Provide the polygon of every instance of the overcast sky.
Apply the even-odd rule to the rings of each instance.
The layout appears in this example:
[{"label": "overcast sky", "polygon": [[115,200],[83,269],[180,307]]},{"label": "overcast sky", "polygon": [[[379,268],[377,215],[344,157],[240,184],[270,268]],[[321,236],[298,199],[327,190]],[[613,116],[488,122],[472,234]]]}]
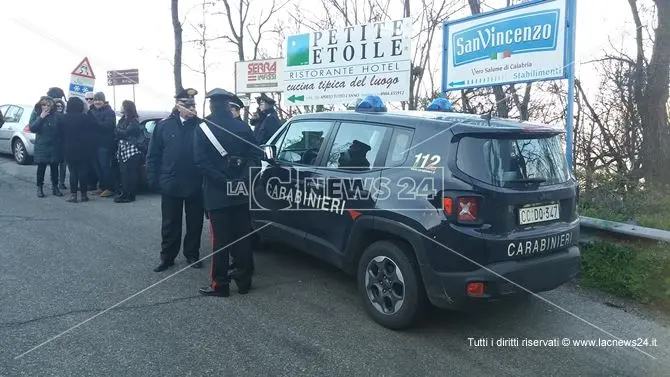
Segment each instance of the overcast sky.
[{"label": "overcast sky", "polygon": [[[117,0],[113,1],[83,0],[54,1],[50,0],[0,1],[0,34],[3,40],[0,93],[0,103],[21,103],[32,104],[52,86],[60,86],[67,92],[70,73],[85,55],[89,58],[96,77],[95,91],[104,91],[109,102],[113,103],[113,89],[106,85],[106,70],[138,68],[140,72],[140,83],[136,88],[136,101],[139,108],[147,110],[168,110],[173,102],[174,86],[170,59],[173,54],[173,38],[169,0]],[[578,0],[577,43],[577,75],[592,89],[598,80],[590,66],[578,63],[598,57],[608,45],[607,38],[611,36],[620,43],[622,32],[634,29],[627,0]],[[233,69],[237,56],[234,46],[220,42],[210,54],[210,63],[216,63],[209,70],[209,87],[219,86],[234,91]],[[202,104],[202,76],[184,67],[184,86],[197,88],[201,93],[196,99]],[[198,8],[192,9],[199,0],[181,0],[182,16],[190,9],[189,17],[196,22],[199,16]],[[121,100],[133,98],[131,86],[116,87],[116,106],[120,106]],[[214,30],[212,35],[227,29],[223,16],[212,16],[208,22]],[[184,45],[184,53],[188,64],[198,66],[197,51],[192,45]],[[302,7],[319,13],[320,0],[302,1]],[[487,0],[485,9],[504,6],[505,0]],[[185,39],[193,38],[192,27],[185,25]],[[269,40],[264,46],[272,54],[275,43]],[[397,18],[401,18],[401,8],[391,10]],[[252,3],[263,3],[271,0],[253,0]]]}]

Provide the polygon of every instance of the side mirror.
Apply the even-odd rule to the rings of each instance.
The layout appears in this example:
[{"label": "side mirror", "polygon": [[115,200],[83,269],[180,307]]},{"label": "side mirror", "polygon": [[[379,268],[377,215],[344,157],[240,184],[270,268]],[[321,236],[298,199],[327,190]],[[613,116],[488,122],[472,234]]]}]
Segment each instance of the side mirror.
[{"label": "side mirror", "polygon": [[262,145],[261,147],[262,147],[264,152],[264,156],[263,160],[264,160],[272,164],[276,164],[276,149],[277,149],[275,145]]}]

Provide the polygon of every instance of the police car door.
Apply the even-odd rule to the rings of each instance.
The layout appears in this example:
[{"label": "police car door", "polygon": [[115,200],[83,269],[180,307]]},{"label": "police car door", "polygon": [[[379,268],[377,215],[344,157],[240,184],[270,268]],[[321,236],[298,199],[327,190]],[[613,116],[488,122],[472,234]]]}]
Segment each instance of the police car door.
[{"label": "police car door", "polygon": [[320,168],[313,174],[305,179],[305,185],[312,188],[306,204],[312,208],[307,216],[301,218],[303,228],[306,232],[306,243],[308,248],[325,254],[319,257],[334,261],[342,257],[346,242],[353,223],[361,214],[369,214],[375,207],[376,195],[375,187],[379,183],[384,155],[382,149],[387,143],[393,130],[382,125],[367,123],[346,121],[339,124],[333,137],[328,142],[328,147]]},{"label": "police car door", "polygon": [[333,127],[333,122],[328,120],[305,120],[292,121],[283,133],[274,143],[277,148],[276,165],[264,169],[260,185],[257,183],[254,190],[257,202],[271,211],[264,211],[255,215],[255,221],[259,224],[265,221],[271,221],[280,232],[276,235],[284,242],[301,247],[304,241],[304,230],[300,223],[299,219],[305,215],[302,204],[305,192],[299,183],[304,177],[312,175],[324,148],[324,141]]}]

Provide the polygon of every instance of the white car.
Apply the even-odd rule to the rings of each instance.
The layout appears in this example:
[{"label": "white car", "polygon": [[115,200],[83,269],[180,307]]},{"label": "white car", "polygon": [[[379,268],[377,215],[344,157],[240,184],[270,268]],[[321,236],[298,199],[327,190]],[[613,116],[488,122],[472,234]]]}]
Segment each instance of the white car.
[{"label": "white car", "polygon": [[0,106],[0,111],[4,115],[5,123],[0,128],[0,154],[12,154],[17,163],[24,165],[31,163],[34,151],[35,135],[29,129],[29,119],[34,107],[33,105],[25,105],[5,104]]}]

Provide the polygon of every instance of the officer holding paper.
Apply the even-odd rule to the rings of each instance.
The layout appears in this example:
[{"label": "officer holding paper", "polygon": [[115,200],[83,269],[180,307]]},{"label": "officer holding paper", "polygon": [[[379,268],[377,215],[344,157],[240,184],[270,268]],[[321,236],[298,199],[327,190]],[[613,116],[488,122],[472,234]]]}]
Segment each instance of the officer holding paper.
[{"label": "officer holding paper", "polygon": [[[250,183],[254,168],[259,167],[262,154],[256,143],[250,128],[242,122],[234,118],[229,106],[235,95],[223,89],[215,88],[206,95],[210,100],[211,114],[196,128],[194,138],[194,162],[203,177],[204,206],[209,218],[212,230],[213,256],[211,267],[211,285],[200,289],[201,294],[211,296],[228,297],[230,279],[235,280],[240,294],[247,294],[251,286],[251,267],[253,263],[250,240],[251,224],[249,198]],[[229,269],[231,254],[235,262],[235,268],[230,274]]]}]

